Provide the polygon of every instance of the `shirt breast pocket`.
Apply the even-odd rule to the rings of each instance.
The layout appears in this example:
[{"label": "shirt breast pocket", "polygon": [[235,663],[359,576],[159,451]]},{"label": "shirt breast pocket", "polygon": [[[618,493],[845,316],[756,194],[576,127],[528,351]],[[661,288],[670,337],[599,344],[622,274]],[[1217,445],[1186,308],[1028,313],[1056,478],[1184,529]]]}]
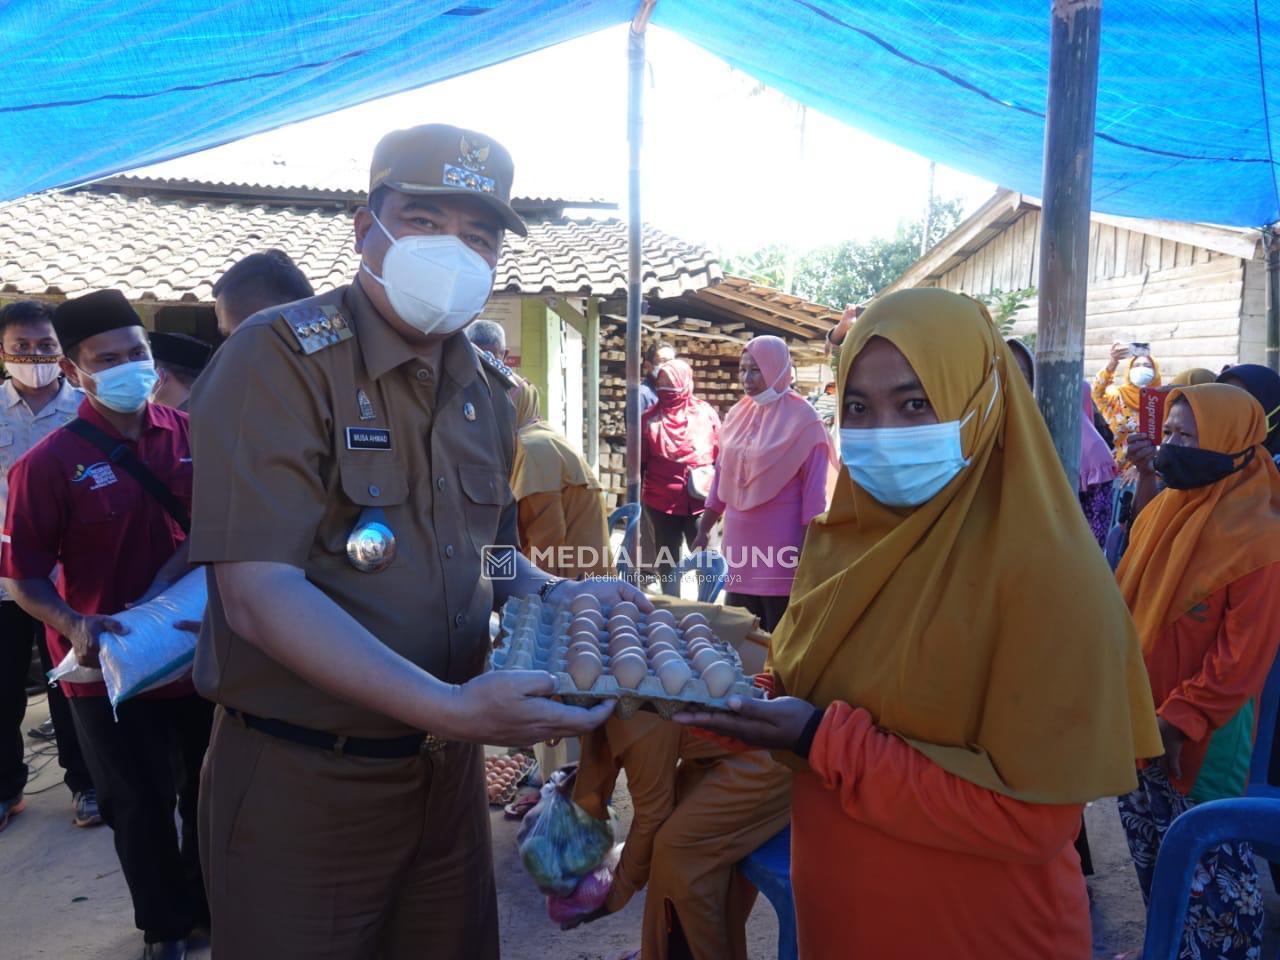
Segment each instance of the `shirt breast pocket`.
[{"label": "shirt breast pocket", "polygon": [[12,429],[0,427],[0,468],[6,471],[17,460],[17,452],[15,448],[15,433]]},{"label": "shirt breast pocket", "polygon": [[[380,509],[384,512],[380,521],[398,538],[409,534],[409,522],[401,510],[408,501],[409,489],[407,472],[404,465],[388,459],[376,460],[355,455],[342,458],[339,465],[340,480],[343,494],[348,502],[348,508],[333,534],[334,541],[325,545],[330,551],[346,556],[348,538],[363,519],[378,519],[367,515],[370,510]],[[405,556],[403,550],[397,550],[397,555],[389,567],[393,568],[403,563]]]},{"label": "shirt breast pocket", "polygon": [[498,531],[500,515],[507,498],[507,480],[491,466],[475,464],[462,464],[458,466],[459,483],[464,494],[463,509],[468,533],[476,550],[493,543]]}]

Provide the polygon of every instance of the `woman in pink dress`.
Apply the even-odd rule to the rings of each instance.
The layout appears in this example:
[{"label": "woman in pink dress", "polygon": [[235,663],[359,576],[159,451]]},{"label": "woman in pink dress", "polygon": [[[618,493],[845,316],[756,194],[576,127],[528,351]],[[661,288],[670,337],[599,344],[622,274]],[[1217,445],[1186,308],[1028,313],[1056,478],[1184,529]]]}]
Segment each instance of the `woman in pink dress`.
[{"label": "woman in pink dress", "polygon": [[693,549],[705,549],[712,527],[723,516],[723,551],[730,567],[726,602],[749,610],[760,618],[762,628],[772,631],[788,605],[796,565],[809,521],[825,511],[838,463],[832,439],[815,408],[791,389],[792,361],[785,341],[773,336],[754,337],[745,347],[740,364],[740,379],[746,395],[729,411],[721,433],[720,456]]}]

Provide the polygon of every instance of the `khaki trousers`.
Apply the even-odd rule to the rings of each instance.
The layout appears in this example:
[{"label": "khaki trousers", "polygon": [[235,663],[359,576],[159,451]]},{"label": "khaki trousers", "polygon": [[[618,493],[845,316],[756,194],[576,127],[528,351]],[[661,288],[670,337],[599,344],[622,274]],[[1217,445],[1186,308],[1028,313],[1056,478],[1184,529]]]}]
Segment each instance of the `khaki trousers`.
[{"label": "khaki trousers", "polygon": [[745,925],[756,898],[756,890],[736,869],[739,862],[786,826],[790,819],[791,775],[764,750],[727,755],[715,760],[682,760],[677,780],[675,808],[656,833],[643,917],[641,960],[667,960],[674,913],[694,960],[747,960]]},{"label": "khaki trousers", "polygon": [[379,760],[346,756],[296,744],[250,730],[219,708],[201,780],[199,819],[201,856],[212,917],[212,947],[215,960],[375,960],[496,960],[499,954],[497,910],[481,746],[461,743],[407,759]]}]

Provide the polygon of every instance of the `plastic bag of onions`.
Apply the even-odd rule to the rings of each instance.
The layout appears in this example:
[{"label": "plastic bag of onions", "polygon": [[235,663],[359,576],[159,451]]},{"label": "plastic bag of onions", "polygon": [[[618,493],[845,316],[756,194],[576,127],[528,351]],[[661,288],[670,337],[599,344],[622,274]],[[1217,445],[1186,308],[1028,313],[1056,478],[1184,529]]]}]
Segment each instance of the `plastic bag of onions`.
[{"label": "plastic bag of onions", "polygon": [[609,822],[598,820],[571,800],[573,778],[557,773],[542,789],[541,800],[525,816],[517,841],[522,863],[540,891],[549,896],[570,897],[583,879],[601,866],[613,845],[613,831]]}]

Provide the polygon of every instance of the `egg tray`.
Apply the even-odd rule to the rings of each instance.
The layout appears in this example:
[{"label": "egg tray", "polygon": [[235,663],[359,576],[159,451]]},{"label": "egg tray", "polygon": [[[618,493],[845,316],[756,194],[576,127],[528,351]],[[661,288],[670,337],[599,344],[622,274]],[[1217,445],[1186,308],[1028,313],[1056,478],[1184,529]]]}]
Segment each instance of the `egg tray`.
[{"label": "egg tray", "polygon": [[[668,694],[651,669],[635,689],[622,687],[609,672],[611,658],[603,648],[601,654],[605,669],[589,690],[580,690],[565,669],[565,652],[569,643],[567,629],[572,618],[567,606],[543,604],[538,597],[517,598],[512,597],[503,606],[498,641],[489,658],[491,669],[524,669],[545,670],[557,678],[556,696],[569,705],[589,707],[605,699],[617,699],[616,716],[624,720],[642,709],[651,709],[667,720],[683,709],[726,709],[729,697],[760,698],[764,694],[743,673],[740,659],[735,649],[716,635],[711,641],[714,648],[733,667],[736,678],[722,697],[711,697],[703,681],[695,674],[677,695]],[[676,649],[687,662],[687,644],[679,628]]]},{"label": "egg tray", "polygon": [[[519,766],[511,786],[501,793],[489,798],[489,805],[501,807],[513,801],[520,789],[528,780],[530,776],[537,768],[537,762],[533,757],[522,754],[512,755],[519,762]],[[490,778],[493,774],[497,765],[496,761],[508,758],[502,757],[486,757],[485,764],[486,791],[487,793]]]}]

